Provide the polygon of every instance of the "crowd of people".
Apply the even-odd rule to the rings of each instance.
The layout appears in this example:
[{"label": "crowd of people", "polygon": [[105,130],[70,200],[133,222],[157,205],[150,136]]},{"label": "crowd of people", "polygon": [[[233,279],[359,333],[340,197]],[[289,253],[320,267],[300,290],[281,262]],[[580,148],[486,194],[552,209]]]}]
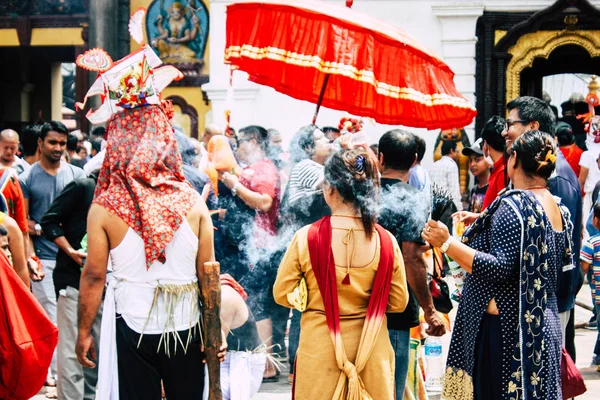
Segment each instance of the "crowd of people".
[{"label": "crowd of people", "polygon": [[[26,289],[30,290],[58,330],[58,343],[46,379],[59,399],[92,399],[98,394],[126,399],[194,399],[205,389],[198,281],[202,281],[204,262],[220,261],[222,304],[221,386],[226,399],[249,399],[264,382],[280,380],[281,363],[288,362],[294,399],[404,398],[409,368],[411,333],[423,326],[422,335],[441,336],[452,330],[443,389],[444,399],[505,398],[561,399],[561,346],[575,359],[575,298],[587,273],[595,302],[600,303],[600,205],[596,201],[600,190],[599,147],[590,131],[585,152],[570,123],[567,104],[560,122],[548,102],[523,96],[507,104],[508,119],[496,115],[487,122],[472,146],[462,149],[474,181],[469,192],[460,193],[456,142],[446,139],[441,145],[441,158],[429,170],[421,164],[427,150],[423,138],[399,128],[385,133],[375,146],[356,140],[358,127],[301,127],[284,150],[280,132],[255,125],[236,130],[208,124],[199,141],[185,136],[172,122],[168,107],[145,105],[116,112],[105,127],[96,127],[89,137],[53,121],[0,132],[0,246]],[[467,273],[454,322],[436,308],[439,295],[431,290],[431,261],[443,253],[442,262],[454,261]],[[594,350],[600,362],[600,340]]]}]

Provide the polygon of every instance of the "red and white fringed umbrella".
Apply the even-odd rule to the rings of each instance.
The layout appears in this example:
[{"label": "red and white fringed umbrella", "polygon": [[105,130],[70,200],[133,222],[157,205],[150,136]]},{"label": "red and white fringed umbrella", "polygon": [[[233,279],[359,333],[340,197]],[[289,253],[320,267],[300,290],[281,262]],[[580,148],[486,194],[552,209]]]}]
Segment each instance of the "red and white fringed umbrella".
[{"label": "red and white fringed umbrella", "polygon": [[227,32],[225,54],[225,62],[249,74],[249,79],[295,98],[316,103],[315,121],[320,105],[365,117],[370,117],[380,123],[434,129],[448,129],[470,125],[477,111],[457,90],[453,81],[454,73],[445,63],[400,29],[349,9],[319,1],[303,0],[241,0],[227,6]]}]

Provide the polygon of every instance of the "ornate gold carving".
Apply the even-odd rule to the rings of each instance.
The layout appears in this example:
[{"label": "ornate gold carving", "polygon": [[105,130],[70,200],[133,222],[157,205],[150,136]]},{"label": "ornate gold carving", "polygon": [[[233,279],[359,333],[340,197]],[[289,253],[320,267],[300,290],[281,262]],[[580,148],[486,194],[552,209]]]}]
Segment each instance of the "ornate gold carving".
[{"label": "ornate gold carving", "polygon": [[520,80],[521,74],[524,69],[532,66],[535,58],[548,58],[553,51],[559,47],[565,45],[577,45],[587,50],[592,57],[596,57],[600,56],[600,31],[575,31],[564,30],[560,31],[539,31],[526,34],[519,38],[516,44],[509,49],[509,53],[513,56],[507,67],[506,74],[506,98],[507,102],[520,96]]},{"label": "ornate gold carving", "polygon": [[494,45],[497,45],[500,40],[507,34],[507,31],[505,30],[496,30],[494,33],[495,37],[494,38]]},{"label": "ornate gold carving", "polygon": [[579,21],[578,17],[575,15],[568,15],[564,17],[564,22],[566,26],[566,29],[572,31],[577,29],[577,25]]}]

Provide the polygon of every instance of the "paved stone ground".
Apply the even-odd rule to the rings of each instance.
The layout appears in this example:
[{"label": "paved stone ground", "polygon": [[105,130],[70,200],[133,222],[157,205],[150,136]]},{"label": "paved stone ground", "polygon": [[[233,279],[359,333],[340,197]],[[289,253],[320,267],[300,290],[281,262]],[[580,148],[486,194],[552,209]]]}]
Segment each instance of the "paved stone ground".
[{"label": "paved stone ground", "polygon": [[[598,332],[579,328],[576,332],[577,366],[585,379],[588,390],[586,394],[577,398],[581,400],[596,400],[600,398],[600,373],[596,371],[596,366],[592,365],[593,350]],[[263,384],[260,391],[254,398],[254,400],[287,400],[291,399],[291,385],[287,383],[287,378],[288,370],[284,369],[281,374],[281,378],[279,382],[275,383],[267,383]],[[592,313],[580,307],[576,307],[576,322],[583,322],[588,321]],[[586,284],[579,293],[578,300],[584,304],[591,304],[591,297],[589,288]],[[45,393],[46,388],[43,388],[41,392],[31,400],[46,400]],[[439,394],[436,396],[430,396],[430,400],[440,400]]]}]

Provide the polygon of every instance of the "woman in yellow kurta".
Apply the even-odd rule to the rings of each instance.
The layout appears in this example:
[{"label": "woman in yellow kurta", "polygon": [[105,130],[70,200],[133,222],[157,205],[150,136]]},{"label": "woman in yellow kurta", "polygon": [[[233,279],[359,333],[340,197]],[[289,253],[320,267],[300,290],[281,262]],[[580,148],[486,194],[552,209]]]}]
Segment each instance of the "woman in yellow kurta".
[{"label": "woman in yellow kurta", "polygon": [[403,259],[395,237],[376,224],[376,205],[379,182],[375,162],[364,152],[351,150],[333,154],[325,166],[324,196],[332,211],[332,215],[298,231],[292,241],[280,266],[274,288],[275,302],[290,308],[297,305],[292,296],[288,296],[304,278],[307,286],[308,300],[301,321],[301,332],[294,377],[293,398],[300,400],[337,399],[361,400],[366,399],[393,399],[395,391],[394,380],[394,353],[388,336],[385,312],[401,312],[405,309],[408,299]]}]

